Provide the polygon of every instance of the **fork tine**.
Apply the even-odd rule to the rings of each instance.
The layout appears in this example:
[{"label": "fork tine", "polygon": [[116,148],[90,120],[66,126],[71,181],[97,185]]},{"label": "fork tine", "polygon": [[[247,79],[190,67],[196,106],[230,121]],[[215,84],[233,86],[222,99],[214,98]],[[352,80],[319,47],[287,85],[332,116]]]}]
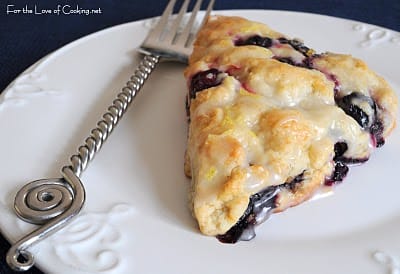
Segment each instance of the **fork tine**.
[{"label": "fork tine", "polygon": [[[204,1],[200,0],[196,0],[190,17],[187,24],[183,19],[188,9],[191,0],[187,0],[181,1],[182,4],[178,13],[172,24],[167,24],[170,22],[176,0],[170,0],[163,14],[156,25],[149,33],[141,45],[139,49],[144,54],[162,57],[168,60],[174,60],[186,63],[192,50],[192,45],[198,30],[194,25],[196,24],[196,17],[198,14]],[[207,0],[208,5],[201,22],[201,26],[205,23],[213,7],[215,0]]]},{"label": "fork tine", "polygon": [[[190,35],[198,12],[200,9],[201,4],[202,0],[197,0],[195,8],[193,9],[191,17],[188,24],[185,28],[180,37],[179,42],[184,43],[185,43],[185,47],[190,47],[194,41],[195,37]],[[205,13],[203,19],[198,27],[199,30],[202,26],[203,26],[210,14],[214,4],[215,0],[211,0],[208,5]]]},{"label": "fork tine", "polygon": [[184,14],[186,13],[190,0],[185,0],[181,7],[177,16],[173,23],[173,24],[169,32],[165,38],[165,41],[171,43],[172,43],[177,33],[179,28]]},{"label": "fork tine", "polygon": [[161,37],[161,35],[163,32],[168,22],[168,20],[173,11],[173,10],[176,0],[170,0],[168,4],[163,13],[151,32],[151,35],[154,37]]},{"label": "fork tine", "polygon": [[210,14],[212,9],[213,9],[214,4],[215,0],[212,0],[210,1],[208,6],[204,17],[199,27],[200,29],[203,26]]},{"label": "fork tine", "polygon": [[177,44],[180,44],[185,43],[186,45],[186,41],[187,41],[192,29],[194,23],[198,12],[199,11],[201,6],[202,0],[197,0],[187,25],[186,26],[183,30],[179,37],[177,41]]}]

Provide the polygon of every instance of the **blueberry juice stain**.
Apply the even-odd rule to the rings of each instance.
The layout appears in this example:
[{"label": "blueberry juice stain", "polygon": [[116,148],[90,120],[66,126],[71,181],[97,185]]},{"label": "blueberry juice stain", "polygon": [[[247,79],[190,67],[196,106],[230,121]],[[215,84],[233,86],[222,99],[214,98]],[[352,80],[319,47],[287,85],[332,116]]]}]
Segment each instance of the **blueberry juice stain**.
[{"label": "blueberry juice stain", "polygon": [[270,216],[272,212],[276,207],[276,203],[280,192],[283,190],[288,190],[294,192],[300,187],[304,180],[304,171],[295,177],[290,181],[280,185],[270,186],[263,190],[255,194],[250,197],[248,206],[244,213],[235,225],[224,234],[216,236],[218,240],[223,243],[235,243],[238,241],[250,241],[256,236],[255,229],[256,226],[266,221]]}]

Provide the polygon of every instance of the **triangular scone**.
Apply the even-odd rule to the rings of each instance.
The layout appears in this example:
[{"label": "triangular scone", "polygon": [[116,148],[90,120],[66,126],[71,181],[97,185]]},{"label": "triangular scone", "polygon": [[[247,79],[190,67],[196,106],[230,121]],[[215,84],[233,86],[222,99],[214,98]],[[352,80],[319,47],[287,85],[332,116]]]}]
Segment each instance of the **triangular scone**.
[{"label": "triangular scone", "polygon": [[394,127],[398,99],[385,81],[369,69],[363,62],[348,55],[329,53],[317,54],[297,40],[293,40],[261,24],[237,17],[214,16],[210,18],[199,33],[185,73],[189,88],[187,104],[189,119],[189,133],[185,164],[185,174],[192,178],[191,200],[193,213],[203,234],[217,236],[222,242],[235,242],[240,239],[248,240],[254,237],[254,226],[265,220],[270,213],[279,212],[309,199],[324,188],[330,188],[346,176],[349,164],[360,163],[368,160],[373,149],[384,144],[385,139]]}]

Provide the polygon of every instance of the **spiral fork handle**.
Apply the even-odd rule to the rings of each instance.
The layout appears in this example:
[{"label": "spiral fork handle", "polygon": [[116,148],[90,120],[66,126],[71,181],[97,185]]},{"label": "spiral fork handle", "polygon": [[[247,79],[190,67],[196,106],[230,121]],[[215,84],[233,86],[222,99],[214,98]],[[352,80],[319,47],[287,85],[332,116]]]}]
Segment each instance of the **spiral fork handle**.
[{"label": "spiral fork handle", "polygon": [[6,261],[13,270],[18,271],[25,271],[31,268],[34,264],[34,256],[27,249],[59,230],[63,227],[68,224],[71,219],[79,213],[83,206],[85,201],[85,189],[79,177],[107,139],[126,111],[128,107],[134,99],[160,60],[160,57],[155,55],[146,55],[141,62],[130,79],[118,94],[105,113],[85,141],[83,145],[79,146],[78,153],[73,155],[70,159],[71,165],[65,166],[60,170],[64,178],[54,179],[44,179],[33,181],[24,186],[17,194],[15,199],[14,206],[17,215],[25,221],[37,224],[43,224],[42,226],[22,238],[13,245],[12,245],[7,254]]},{"label": "spiral fork handle", "polygon": [[[34,257],[27,249],[36,243],[62,228],[75,216],[79,213],[84,204],[85,198],[85,190],[81,181],[69,167],[64,167],[62,170],[63,178],[57,179],[57,185],[63,187],[68,191],[73,191],[69,194],[74,195],[70,205],[64,212],[50,220],[45,224],[24,237],[14,244],[9,250],[6,256],[6,261],[13,270],[18,271],[26,271],[34,265]],[[50,181],[47,179],[32,182],[26,186],[31,186],[36,184],[41,181]],[[21,196],[23,192],[19,192]]]},{"label": "spiral fork handle", "polygon": [[102,119],[97,123],[97,127],[92,130],[90,136],[86,138],[85,143],[78,148],[78,153],[74,155],[70,158],[72,169],[78,177],[85,170],[89,162],[93,159],[95,155],[100,149],[124,114],[130,104],[134,99],[151,73],[154,69],[160,58],[159,56],[149,55],[145,55],[134,74],[122,89],[105,114],[103,114]]}]

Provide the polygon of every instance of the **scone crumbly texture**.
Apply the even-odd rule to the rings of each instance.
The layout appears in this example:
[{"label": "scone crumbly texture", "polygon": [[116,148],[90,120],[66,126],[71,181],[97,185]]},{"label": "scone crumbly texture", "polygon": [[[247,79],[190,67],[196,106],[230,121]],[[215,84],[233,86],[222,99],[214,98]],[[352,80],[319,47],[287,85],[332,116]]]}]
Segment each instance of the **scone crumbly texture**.
[{"label": "scone crumbly texture", "polygon": [[[318,54],[296,42],[262,24],[237,17],[212,16],[199,33],[185,73],[190,91],[188,97],[189,132],[185,163],[185,174],[192,179],[191,206],[201,232],[207,235],[222,235],[236,224],[247,208],[252,195],[268,187],[282,185],[301,175],[302,181],[293,187],[282,189],[276,199],[273,212],[279,212],[307,200],[323,188],[332,187],[326,183],[335,171],[335,143],[345,144],[346,148],[339,157],[355,162],[367,160],[380,138],[382,142],[394,127],[398,99],[386,82],[367,67],[365,63],[348,55],[330,53]],[[346,105],[350,99],[360,102],[359,107],[363,114],[359,121],[338,105]],[[204,84],[204,89],[193,91],[193,79],[203,72],[208,81],[213,75],[215,84]],[[253,37],[267,38],[262,46],[243,42]],[[216,74],[207,76],[207,71]],[[372,124],[379,119],[379,125]],[[379,134],[371,134],[375,129]],[[349,96],[355,92],[357,96]]]}]

